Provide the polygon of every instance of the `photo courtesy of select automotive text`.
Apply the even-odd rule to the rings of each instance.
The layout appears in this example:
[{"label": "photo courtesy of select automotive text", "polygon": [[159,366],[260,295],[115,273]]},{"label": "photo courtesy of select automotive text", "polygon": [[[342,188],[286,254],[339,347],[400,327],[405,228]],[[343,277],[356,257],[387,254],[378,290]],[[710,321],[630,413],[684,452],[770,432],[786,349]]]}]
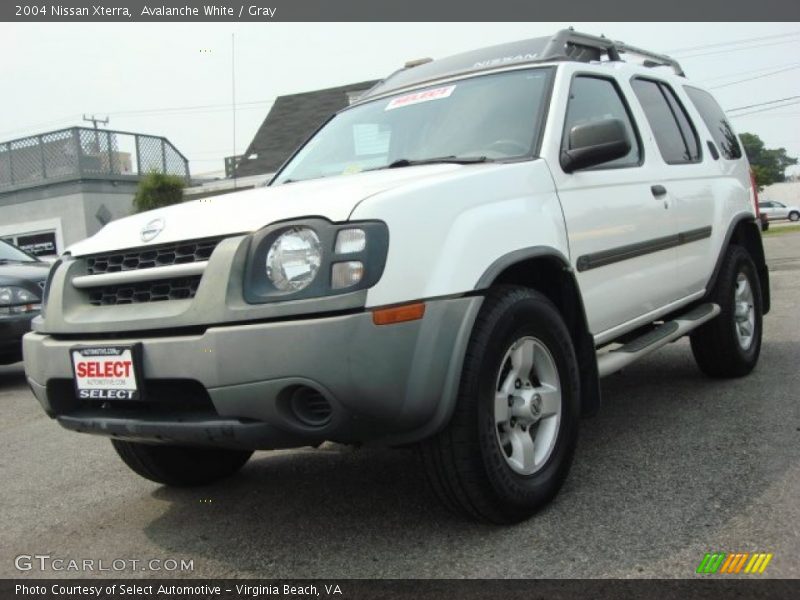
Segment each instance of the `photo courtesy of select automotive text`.
[{"label": "photo courtesy of select automotive text", "polygon": [[221,0],[204,4],[178,0],[13,0],[0,10],[0,599],[362,600],[786,599],[800,596],[800,4],[781,0],[619,0],[613,3],[521,1]]}]

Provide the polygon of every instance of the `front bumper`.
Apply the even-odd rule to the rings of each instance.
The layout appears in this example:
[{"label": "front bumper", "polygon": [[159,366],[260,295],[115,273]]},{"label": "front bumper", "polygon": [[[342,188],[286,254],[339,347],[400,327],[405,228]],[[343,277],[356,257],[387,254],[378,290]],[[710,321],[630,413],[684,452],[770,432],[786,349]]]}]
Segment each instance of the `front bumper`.
[{"label": "front bumper", "polygon": [[23,335],[31,330],[31,321],[39,312],[10,316],[0,315],[0,364],[11,361],[15,362],[21,358],[22,344],[22,339]]},{"label": "front bumper", "polygon": [[[262,449],[311,445],[327,440],[349,443],[406,443],[426,438],[447,422],[454,403],[466,344],[482,299],[476,296],[427,302],[422,320],[383,326],[374,326],[370,312],[327,317],[210,327],[195,335],[164,335],[141,337],[128,333],[110,340],[108,335],[58,336],[30,333],[24,337],[25,368],[30,386],[46,412],[68,429],[140,441]],[[144,401],[107,402],[102,405],[76,400],[72,387],[69,349],[77,345],[120,345],[139,342],[143,346]],[[326,404],[330,416],[323,422],[309,422],[296,408],[293,398],[298,389],[311,393],[317,403]]]}]

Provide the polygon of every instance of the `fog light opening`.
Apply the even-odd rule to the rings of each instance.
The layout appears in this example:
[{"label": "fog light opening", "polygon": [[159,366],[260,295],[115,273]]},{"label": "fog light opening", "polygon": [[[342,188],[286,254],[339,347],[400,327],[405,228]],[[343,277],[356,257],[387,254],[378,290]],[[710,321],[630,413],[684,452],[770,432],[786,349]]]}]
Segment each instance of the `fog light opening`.
[{"label": "fog light opening", "polygon": [[305,386],[297,386],[289,390],[288,403],[289,409],[294,417],[303,424],[314,427],[321,427],[329,423],[332,417],[333,410],[329,401],[318,391],[312,388]]}]

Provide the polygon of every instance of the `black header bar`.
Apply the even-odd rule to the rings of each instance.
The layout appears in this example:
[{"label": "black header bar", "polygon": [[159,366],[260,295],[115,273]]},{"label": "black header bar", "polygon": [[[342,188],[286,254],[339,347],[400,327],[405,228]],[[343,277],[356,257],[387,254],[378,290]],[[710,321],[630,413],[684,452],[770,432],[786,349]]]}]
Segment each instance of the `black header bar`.
[{"label": "black header bar", "polygon": [[767,21],[800,21],[800,3],[790,0],[681,0],[615,0],[611,2],[600,2],[596,0],[572,0],[568,2],[556,2],[551,0],[404,0],[395,2],[380,0],[220,0],[204,3],[191,0],[176,1],[116,0],[4,0],[0,5],[0,22],[157,22],[161,21],[234,22],[459,22],[559,21],[567,24],[580,21],[682,21],[686,22]]}]

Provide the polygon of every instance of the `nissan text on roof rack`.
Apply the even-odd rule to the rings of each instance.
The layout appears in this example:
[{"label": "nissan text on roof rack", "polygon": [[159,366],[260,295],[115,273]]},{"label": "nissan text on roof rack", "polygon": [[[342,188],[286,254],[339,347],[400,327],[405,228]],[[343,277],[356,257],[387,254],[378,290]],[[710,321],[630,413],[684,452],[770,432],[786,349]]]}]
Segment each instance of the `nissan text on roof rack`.
[{"label": "nissan text on roof rack", "polygon": [[171,486],[200,485],[234,474],[256,450],[319,445],[325,439],[347,444],[418,445],[432,486],[447,507],[472,518],[503,524],[526,519],[555,496],[566,477],[575,452],[579,420],[601,409],[599,379],[688,334],[699,369],[711,377],[744,377],[758,361],[770,292],[748,163],[725,115],[709,92],[685,78],[677,61],[608,39],[564,30],[552,36],[483,49],[435,61],[413,61],[328,120],[282,167],[268,186],[116,220],[60,257],[47,282],[43,312],[23,341],[28,382],[45,411],[67,429],[110,437],[122,460],[140,476]]}]

